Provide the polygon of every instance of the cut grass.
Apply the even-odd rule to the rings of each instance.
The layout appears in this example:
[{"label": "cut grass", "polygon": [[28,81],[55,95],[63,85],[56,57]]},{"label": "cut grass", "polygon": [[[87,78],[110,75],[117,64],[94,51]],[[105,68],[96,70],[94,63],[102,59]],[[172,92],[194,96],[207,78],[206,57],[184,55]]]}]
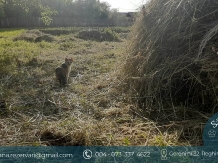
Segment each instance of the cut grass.
[{"label": "cut grass", "polygon": [[56,36],[65,35],[74,34],[80,31],[82,28],[78,28],[72,27],[73,28],[66,27],[68,28],[61,27],[59,28],[48,28],[40,29],[40,31],[44,33],[49,34]]},{"label": "cut grass", "polygon": [[45,34],[38,30],[28,30],[24,32],[18,36],[14,38],[14,41],[22,40],[30,42],[41,42],[43,41],[47,42],[51,42],[56,41],[54,37],[53,36],[49,34]]},{"label": "cut grass", "polygon": [[[13,41],[14,38],[26,30],[15,30],[12,37],[13,30],[9,30],[9,34],[5,31],[6,38],[0,38],[1,47],[0,48],[0,66],[1,70],[0,87],[0,99],[6,100],[7,106],[5,113],[0,115],[1,120],[0,123],[1,130],[0,137],[2,146],[30,145],[34,146],[49,145],[88,145],[96,146],[101,145],[105,146],[132,145],[188,145],[192,144],[199,145],[199,138],[194,137],[184,141],[180,139],[181,135],[181,127],[171,127],[160,125],[148,119],[137,112],[135,107],[129,104],[125,103],[124,95],[119,94],[115,87],[123,82],[117,79],[116,75],[123,63],[125,56],[123,53],[126,47],[126,42],[100,42],[86,41],[76,38],[76,34],[52,36],[59,41],[49,42],[39,42]],[[74,60],[68,86],[64,88],[60,88],[55,78],[54,70],[58,66],[63,63],[65,57],[73,57]],[[194,138],[196,142],[192,142]],[[5,71],[2,71],[4,67]]]},{"label": "cut grass", "polygon": [[105,41],[116,42],[120,41],[120,40],[117,34],[110,29],[108,28],[107,27],[104,31],[88,30],[84,31],[80,31],[77,36],[78,38],[86,40],[98,41],[100,42]]}]

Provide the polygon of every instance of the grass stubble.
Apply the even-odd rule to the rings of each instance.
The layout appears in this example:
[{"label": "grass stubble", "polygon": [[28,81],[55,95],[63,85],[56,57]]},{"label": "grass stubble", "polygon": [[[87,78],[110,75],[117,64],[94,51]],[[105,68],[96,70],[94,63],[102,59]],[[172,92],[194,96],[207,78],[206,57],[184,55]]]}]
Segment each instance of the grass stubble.
[{"label": "grass stubble", "polygon": [[[1,106],[0,123],[0,146],[60,146],[71,145],[75,146],[79,145],[94,146],[130,146],[134,145],[145,146],[154,146],[199,145],[199,141],[195,137],[188,139],[184,136],[185,132],[181,126],[183,122],[173,122],[169,124],[161,124],[146,118],[137,106],[131,104],[126,102],[124,94],[117,90],[124,82],[117,76],[126,58],[125,50],[129,43],[124,38],[119,41],[102,41],[84,40],[77,37],[77,32],[84,29],[80,28],[76,33],[59,34],[57,29],[55,29],[55,35],[46,33],[46,28],[40,31],[36,29],[32,32],[24,29],[2,30],[0,34],[0,65],[1,69],[0,82],[0,100],[6,104]],[[68,87],[60,88],[55,78],[54,72],[55,68],[63,62],[65,57],[73,57],[74,59]],[[129,30],[116,28],[118,36],[126,35]],[[49,36],[49,41],[45,40],[35,41],[39,37],[43,35]],[[25,41],[25,32],[27,36]]]}]

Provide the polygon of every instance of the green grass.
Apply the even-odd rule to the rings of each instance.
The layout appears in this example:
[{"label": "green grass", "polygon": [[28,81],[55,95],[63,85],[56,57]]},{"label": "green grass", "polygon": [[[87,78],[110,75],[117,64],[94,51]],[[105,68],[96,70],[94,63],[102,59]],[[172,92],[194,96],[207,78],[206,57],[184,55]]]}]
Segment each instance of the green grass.
[{"label": "green grass", "polygon": [[19,35],[23,32],[27,30],[25,29],[15,29],[11,28],[13,29],[2,28],[1,30],[0,28],[0,37],[15,37]]},{"label": "green grass", "polygon": [[10,38],[6,39],[2,38],[0,38],[0,45],[1,43],[0,50],[0,64],[1,70],[0,74],[9,73],[9,72],[13,74],[16,67],[20,65],[20,64],[24,64],[30,61],[31,61],[32,58],[38,56],[40,53],[41,49],[39,45],[24,41],[14,41]]}]

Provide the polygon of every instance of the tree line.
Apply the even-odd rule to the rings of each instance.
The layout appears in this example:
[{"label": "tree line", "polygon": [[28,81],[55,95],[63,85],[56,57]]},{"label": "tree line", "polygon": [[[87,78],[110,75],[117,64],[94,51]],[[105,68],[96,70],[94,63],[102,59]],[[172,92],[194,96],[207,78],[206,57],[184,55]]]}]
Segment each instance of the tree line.
[{"label": "tree line", "polygon": [[85,19],[108,18],[113,18],[118,16],[118,11],[115,9],[110,9],[110,4],[106,2],[101,2],[98,0],[0,0],[0,19],[5,18],[17,18],[40,17],[43,23],[47,25],[51,24],[52,18],[53,17],[64,17],[81,18]]}]

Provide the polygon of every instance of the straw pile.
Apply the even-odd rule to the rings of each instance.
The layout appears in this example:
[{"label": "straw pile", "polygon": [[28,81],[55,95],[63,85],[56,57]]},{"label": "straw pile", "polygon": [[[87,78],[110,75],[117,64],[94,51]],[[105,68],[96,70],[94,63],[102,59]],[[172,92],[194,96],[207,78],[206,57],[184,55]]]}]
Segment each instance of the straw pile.
[{"label": "straw pile", "polygon": [[32,42],[43,42],[41,41],[51,42],[55,41],[55,39],[52,35],[48,34],[46,34],[38,30],[32,29],[34,30],[29,30],[24,32],[20,35],[14,38],[14,41],[22,40]]},{"label": "straw pile", "polygon": [[[193,112],[212,114],[218,111],[218,32],[218,5],[217,0],[150,0],[142,10],[138,19],[134,26],[130,43],[127,53],[128,57],[122,71],[122,77],[124,80],[125,92],[129,100],[135,103],[147,113],[156,117],[159,112],[159,118],[166,118],[169,113],[175,112],[179,112],[180,108]],[[178,117],[184,119],[184,117],[180,116]]]}]

